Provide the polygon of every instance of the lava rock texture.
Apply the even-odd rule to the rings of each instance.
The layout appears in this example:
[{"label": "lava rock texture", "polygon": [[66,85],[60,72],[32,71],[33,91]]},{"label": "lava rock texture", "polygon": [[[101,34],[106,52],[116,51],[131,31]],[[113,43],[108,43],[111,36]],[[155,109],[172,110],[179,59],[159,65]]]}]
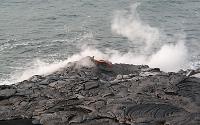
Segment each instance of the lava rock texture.
[{"label": "lava rock texture", "polygon": [[90,57],[87,57],[79,61],[70,63],[66,67],[46,76],[42,76],[36,75],[27,80],[11,85],[0,85],[0,125],[29,125],[33,124],[42,125],[200,125],[200,78],[189,76],[186,71],[181,71],[177,73],[172,72],[166,73],[161,71],[157,68],[150,68],[145,65],[112,64],[103,61],[99,62]]}]

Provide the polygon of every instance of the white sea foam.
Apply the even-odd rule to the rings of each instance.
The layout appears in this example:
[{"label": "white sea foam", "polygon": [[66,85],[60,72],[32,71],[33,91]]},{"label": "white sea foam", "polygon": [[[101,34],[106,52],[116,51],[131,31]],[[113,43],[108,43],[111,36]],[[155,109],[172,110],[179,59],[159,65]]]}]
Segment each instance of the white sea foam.
[{"label": "white sea foam", "polygon": [[[120,51],[116,50],[107,49],[105,53],[93,47],[85,46],[81,49],[80,53],[70,56],[66,60],[62,61],[57,61],[53,63],[49,64],[39,60],[35,60],[33,66],[28,68],[23,72],[13,76],[10,81],[8,80],[4,81],[3,84],[8,84],[17,82],[22,81],[29,78],[34,75],[47,75],[53,73],[61,68],[66,67],[67,63],[79,60],[86,56],[93,56],[97,59],[103,59],[111,61],[113,63],[139,64],[146,64],[152,67],[157,67],[164,71],[177,71],[182,68],[186,67],[187,61],[187,49],[184,43],[184,35],[178,38],[175,43],[165,43],[161,48],[156,51],[152,52],[150,48],[155,44],[159,42],[159,40],[162,36],[158,29],[149,25],[144,23],[139,17],[136,10],[139,4],[134,4],[131,8],[130,12],[124,10],[116,12],[112,22],[111,28],[114,33],[121,35],[128,38],[131,42],[135,44],[140,43],[146,43],[141,47],[146,49],[141,49],[141,54],[135,53],[131,50],[126,53],[121,53]],[[148,54],[144,55],[142,51],[147,51]],[[83,65],[91,65],[84,61]],[[90,39],[93,38],[93,35],[89,35]],[[84,37],[88,37],[85,34]]]}]

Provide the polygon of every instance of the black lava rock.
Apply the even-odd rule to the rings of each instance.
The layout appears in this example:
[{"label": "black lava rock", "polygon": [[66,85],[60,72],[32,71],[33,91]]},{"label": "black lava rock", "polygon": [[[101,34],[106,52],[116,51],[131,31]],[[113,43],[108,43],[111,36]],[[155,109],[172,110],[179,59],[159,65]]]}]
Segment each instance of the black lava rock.
[{"label": "black lava rock", "polygon": [[[0,125],[30,125],[34,124],[49,125],[199,125],[200,119],[200,78],[193,77],[185,72],[184,71],[176,73],[166,73],[157,68],[153,69],[145,65],[112,64],[109,62],[97,61],[90,57],[87,57],[79,61],[70,63],[66,67],[46,76],[34,76],[28,80],[23,81],[12,85],[4,85],[0,86]],[[83,63],[84,60],[88,63]]]}]

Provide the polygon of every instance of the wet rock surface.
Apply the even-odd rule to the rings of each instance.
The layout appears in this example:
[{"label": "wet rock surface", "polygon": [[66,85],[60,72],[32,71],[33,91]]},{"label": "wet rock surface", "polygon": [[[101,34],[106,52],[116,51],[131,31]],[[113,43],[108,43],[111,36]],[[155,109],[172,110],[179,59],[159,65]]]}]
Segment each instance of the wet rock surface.
[{"label": "wet rock surface", "polygon": [[[29,125],[34,124],[41,125],[200,125],[200,78],[194,77],[190,75],[188,76],[186,71],[181,71],[177,73],[166,73],[161,71],[157,68],[153,69],[145,65],[111,64],[95,62],[92,58],[87,57],[82,60],[76,62],[70,63],[64,68],[56,72],[46,76],[41,76],[37,75],[27,80],[11,85],[4,85],[0,86],[0,125],[13,125],[13,121],[17,125]],[[81,65],[83,60],[89,61],[92,65]]]}]

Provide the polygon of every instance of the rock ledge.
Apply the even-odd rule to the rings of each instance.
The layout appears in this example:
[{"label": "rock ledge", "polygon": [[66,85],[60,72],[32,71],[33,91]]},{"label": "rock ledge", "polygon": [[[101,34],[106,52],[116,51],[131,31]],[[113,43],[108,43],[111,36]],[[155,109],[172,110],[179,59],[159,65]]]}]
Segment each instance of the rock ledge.
[{"label": "rock ledge", "polygon": [[[166,73],[161,71],[157,68],[152,69],[145,65],[112,64],[110,62],[102,61],[97,61],[90,57],[86,57],[83,59],[76,62],[69,63],[67,67],[47,76],[42,76],[36,75],[27,80],[11,85],[0,85],[0,125],[29,125],[33,124],[42,125],[200,125],[200,78],[189,76],[186,71],[181,71],[177,73]],[[87,61],[87,65],[83,62]]]}]

